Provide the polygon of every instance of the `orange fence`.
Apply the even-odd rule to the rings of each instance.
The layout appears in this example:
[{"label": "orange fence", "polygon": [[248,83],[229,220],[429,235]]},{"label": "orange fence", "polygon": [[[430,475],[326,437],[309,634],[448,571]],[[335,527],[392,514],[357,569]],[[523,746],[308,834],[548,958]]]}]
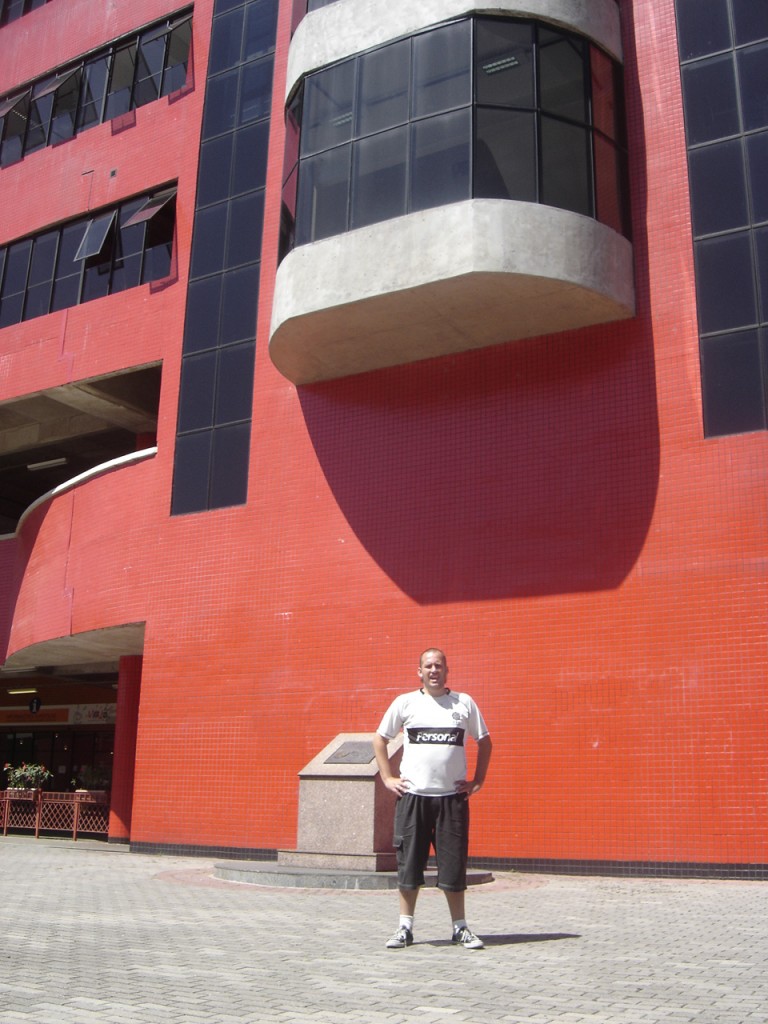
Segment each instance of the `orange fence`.
[{"label": "orange fence", "polygon": [[47,792],[32,790],[7,790],[0,792],[0,820],[2,824],[2,834],[7,835],[9,829],[33,831],[36,838],[43,832],[62,832],[70,834],[75,841],[79,834],[108,835],[109,804],[109,791]]}]

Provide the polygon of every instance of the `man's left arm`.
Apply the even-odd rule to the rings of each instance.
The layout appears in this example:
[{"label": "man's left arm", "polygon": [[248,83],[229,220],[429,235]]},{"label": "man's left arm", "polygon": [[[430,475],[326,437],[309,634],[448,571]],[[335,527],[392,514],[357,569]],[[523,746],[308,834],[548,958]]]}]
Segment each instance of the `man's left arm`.
[{"label": "man's left arm", "polygon": [[470,780],[465,780],[457,784],[456,790],[460,793],[465,793],[470,796],[478,792],[484,784],[492,752],[492,743],[490,735],[486,735],[477,741],[478,748],[475,772],[474,778]]}]

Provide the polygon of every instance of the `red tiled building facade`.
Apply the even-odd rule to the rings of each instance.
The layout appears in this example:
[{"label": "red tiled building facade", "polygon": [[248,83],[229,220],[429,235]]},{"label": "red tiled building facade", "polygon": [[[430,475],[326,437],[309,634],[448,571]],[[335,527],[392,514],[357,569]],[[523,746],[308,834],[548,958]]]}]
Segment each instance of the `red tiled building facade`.
[{"label": "red tiled building facade", "polygon": [[372,732],[393,695],[415,685],[419,652],[434,644],[448,652],[452,686],[477,698],[495,740],[490,777],[474,804],[470,855],[479,863],[539,868],[764,875],[768,864],[766,572],[766,365],[768,361],[768,14],[752,0],[597,0],[586,7],[561,0],[473,4],[360,0],[206,0],[95,5],[85,0],[3,0],[0,22],[0,708],[5,761],[45,760],[59,789],[87,765],[110,774],[110,837],[135,849],[267,856],[296,844],[298,772],[339,733]]}]

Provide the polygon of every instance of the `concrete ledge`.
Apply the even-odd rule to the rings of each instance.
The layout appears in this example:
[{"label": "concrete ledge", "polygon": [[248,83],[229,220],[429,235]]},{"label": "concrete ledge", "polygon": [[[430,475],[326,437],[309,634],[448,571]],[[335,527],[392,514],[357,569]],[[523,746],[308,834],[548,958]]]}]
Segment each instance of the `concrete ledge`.
[{"label": "concrete ledge", "polygon": [[410,214],[299,247],[290,252],[277,271],[269,351],[276,368],[297,385],[336,378],[384,367],[632,317],[635,309],[632,243],[608,227],[580,214],[538,204],[507,200],[475,199]]},{"label": "concrete ledge", "polygon": [[[214,865],[214,874],[217,878],[249,884],[280,887],[343,889],[358,890],[385,890],[398,889],[396,872],[340,871],[306,867],[289,867],[269,862],[219,862]],[[469,886],[487,883],[494,880],[490,871],[469,870],[467,881]],[[433,888],[436,883],[436,872],[426,872],[426,885]]]},{"label": "concrete ledge", "polygon": [[622,61],[622,51],[619,6],[612,0],[499,0],[482,5],[462,0],[422,0],[417,4],[410,0],[388,0],[385,5],[378,0],[341,0],[308,14],[299,25],[290,45],[286,86],[286,99],[290,96],[302,76],[308,72],[392,40],[411,35],[427,27],[471,13],[525,17],[544,21],[589,38],[616,59]]}]

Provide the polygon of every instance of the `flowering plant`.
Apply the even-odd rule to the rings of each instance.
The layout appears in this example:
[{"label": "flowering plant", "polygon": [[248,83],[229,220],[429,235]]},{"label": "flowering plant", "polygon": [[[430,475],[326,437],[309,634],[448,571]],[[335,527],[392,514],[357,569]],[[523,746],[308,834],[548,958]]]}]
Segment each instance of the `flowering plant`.
[{"label": "flowering plant", "polygon": [[47,780],[51,778],[53,773],[41,764],[30,764],[24,763],[19,767],[15,767],[7,763],[3,768],[8,777],[8,788],[13,788],[29,790],[41,787]]}]

